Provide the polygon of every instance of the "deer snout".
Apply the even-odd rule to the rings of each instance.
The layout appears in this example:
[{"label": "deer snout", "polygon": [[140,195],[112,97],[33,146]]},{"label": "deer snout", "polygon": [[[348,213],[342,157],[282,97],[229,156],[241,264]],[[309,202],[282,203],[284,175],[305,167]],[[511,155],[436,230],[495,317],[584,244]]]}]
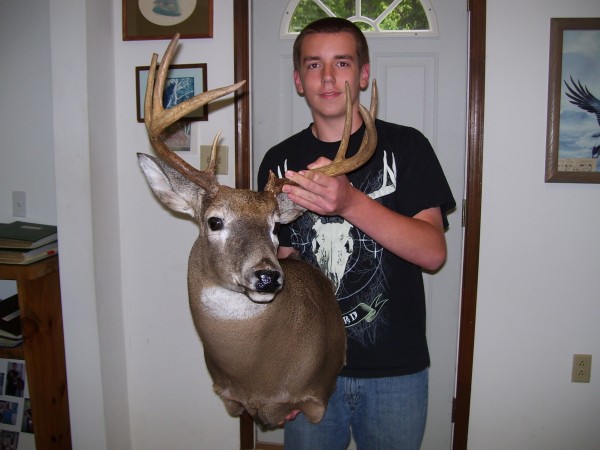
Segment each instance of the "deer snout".
[{"label": "deer snout", "polygon": [[268,293],[273,293],[277,291],[282,285],[282,272],[275,270],[257,270],[254,274],[256,278],[255,288],[257,292]]},{"label": "deer snout", "polygon": [[281,289],[284,282],[284,275],[280,266],[276,260],[266,258],[249,266],[243,272],[245,275],[244,280],[245,293],[251,300],[257,303],[266,303],[272,301],[275,296]]}]

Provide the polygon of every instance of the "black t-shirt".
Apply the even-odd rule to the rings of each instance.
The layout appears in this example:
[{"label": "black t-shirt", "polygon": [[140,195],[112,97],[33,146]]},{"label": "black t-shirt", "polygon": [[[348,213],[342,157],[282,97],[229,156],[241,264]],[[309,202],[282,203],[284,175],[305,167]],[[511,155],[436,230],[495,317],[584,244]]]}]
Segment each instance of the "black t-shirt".
[{"label": "black t-shirt", "polygon": [[[358,377],[377,377],[403,375],[417,372],[429,366],[429,359],[425,330],[425,299],[421,268],[390,253],[361,231],[339,217],[321,216],[308,212],[289,225],[280,227],[280,245],[297,248],[301,258],[321,267],[334,284],[339,306],[343,316],[348,340],[347,364],[340,374]],[[347,175],[352,185],[387,207],[403,215],[412,216],[430,207],[440,207],[446,228],[446,213],[456,205],[438,160],[428,140],[416,129],[376,120],[378,143],[374,156],[362,167]],[[321,156],[333,159],[340,144],[318,141],[309,127],[268,150],[258,172],[259,190],[264,188],[270,170],[282,177],[286,169],[301,170]],[[355,155],[365,131],[364,125],[351,135],[347,156]]]}]

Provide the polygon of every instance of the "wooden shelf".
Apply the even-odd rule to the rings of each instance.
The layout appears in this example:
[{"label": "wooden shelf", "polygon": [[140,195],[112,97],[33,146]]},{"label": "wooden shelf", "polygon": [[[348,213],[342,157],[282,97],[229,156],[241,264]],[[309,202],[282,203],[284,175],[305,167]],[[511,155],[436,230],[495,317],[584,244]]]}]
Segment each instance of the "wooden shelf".
[{"label": "wooden shelf", "polygon": [[0,280],[9,280],[24,281],[33,280],[56,272],[57,274],[59,269],[58,264],[58,256],[55,256],[27,265],[0,264]]},{"label": "wooden shelf", "polygon": [[25,359],[24,355],[23,344],[13,347],[0,347],[0,358],[7,359],[18,359],[22,360]]},{"label": "wooden shelf", "polygon": [[21,323],[24,340],[23,345],[12,348],[0,348],[0,357],[11,359],[25,359],[32,412],[34,420],[36,450],[72,450],[69,415],[67,384],[60,289],[58,255],[29,265],[12,265],[0,264],[0,280],[16,280],[18,294]]}]

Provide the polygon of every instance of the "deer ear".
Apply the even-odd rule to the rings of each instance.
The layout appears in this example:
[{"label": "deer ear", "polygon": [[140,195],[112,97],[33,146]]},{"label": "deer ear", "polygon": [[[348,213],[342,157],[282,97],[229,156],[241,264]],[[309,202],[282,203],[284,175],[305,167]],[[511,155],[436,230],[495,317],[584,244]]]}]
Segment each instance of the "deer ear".
[{"label": "deer ear", "polygon": [[144,174],[149,185],[159,200],[167,207],[176,212],[182,213],[194,217],[194,210],[193,205],[197,203],[198,196],[203,194],[204,192],[200,187],[193,183],[159,159],[146,154],[138,153],[138,162]]},{"label": "deer ear", "polygon": [[293,221],[303,214],[307,209],[292,202],[288,197],[286,193],[280,192],[282,193],[277,194],[276,199],[278,203],[279,212],[280,216],[280,221],[283,225],[289,223]]}]

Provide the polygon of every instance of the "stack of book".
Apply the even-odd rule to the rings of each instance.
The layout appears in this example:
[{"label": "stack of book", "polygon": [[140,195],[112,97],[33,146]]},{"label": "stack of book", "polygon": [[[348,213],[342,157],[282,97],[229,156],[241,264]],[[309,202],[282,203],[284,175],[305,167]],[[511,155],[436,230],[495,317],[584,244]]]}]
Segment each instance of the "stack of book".
[{"label": "stack of book", "polygon": [[14,347],[20,345],[23,341],[23,337],[21,329],[20,312],[18,302],[18,295],[14,295],[6,299],[0,301],[0,347]]},{"label": "stack of book", "polygon": [[58,254],[57,226],[16,221],[8,224],[0,224],[0,264],[28,264]]}]

